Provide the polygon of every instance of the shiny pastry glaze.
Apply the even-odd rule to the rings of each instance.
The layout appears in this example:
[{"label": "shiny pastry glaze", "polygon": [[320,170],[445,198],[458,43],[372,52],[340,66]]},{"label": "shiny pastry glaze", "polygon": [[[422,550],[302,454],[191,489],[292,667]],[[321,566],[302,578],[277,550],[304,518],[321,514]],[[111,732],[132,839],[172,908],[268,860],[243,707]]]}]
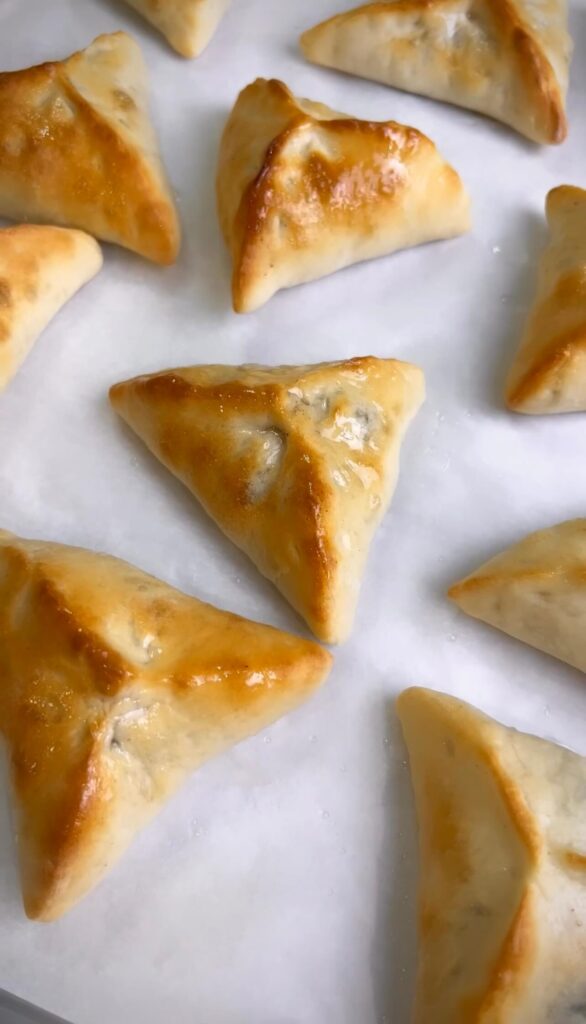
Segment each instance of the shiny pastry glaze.
[{"label": "shiny pastry glaze", "polygon": [[318,637],[327,642],[340,642],[350,630],[365,559],[372,537],[395,488],[402,435],[424,396],[422,372],[407,363],[364,357],[343,362],[300,367],[200,366],[171,370],[118,384],[110,391],[113,405],[164,464],[188,486],[225,533],[253,559],[305,618]]},{"label": "shiny pastry glaze", "polygon": [[14,219],[35,220],[81,228],[98,237],[125,246],[159,263],[173,263],[179,248],[179,223],[158,153],[156,139],[149,120],[146,69],[137,43],[122,32],[98,37],[89,47],[64,61],[48,63],[25,70],[0,74],[0,215]]},{"label": "shiny pastry glaze", "polygon": [[0,531],[0,728],[8,743],[19,821],[19,841],[25,906],[30,916],[50,919],[60,914],[92,887],[185,776],[207,758],[260,729],[302,701],[327,675],[332,658],[316,644],[223,612],[186,595],[119,560],[62,545],[20,540]]},{"label": "shiny pastry glaze", "polygon": [[468,201],[457,173],[443,161],[432,142],[417,130],[392,122],[366,122],[336,112],[321,104],[295,97],[281,81],[259,79],[242,91],[228,120],[221,144],[217,179],[218,207],[221,226],[234,260],[233,299],[236,311],[250,311],[268,299],[277,289],[306,281],[364,259],[373,258],[419,242],[461,233],[468,228]]}]

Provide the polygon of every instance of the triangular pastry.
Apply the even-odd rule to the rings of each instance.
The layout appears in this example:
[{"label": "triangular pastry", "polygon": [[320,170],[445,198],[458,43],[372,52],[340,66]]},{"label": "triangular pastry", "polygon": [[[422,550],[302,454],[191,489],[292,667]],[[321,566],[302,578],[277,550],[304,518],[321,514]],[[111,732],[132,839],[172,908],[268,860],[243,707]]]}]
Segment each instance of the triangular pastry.
[{"label": "triangular pastry", "polygon": [[5,386],[20,366],[39,335],[57,312],[79,288],[97,274],[103,264],[100,246],[92,237],[79,231],[46,226],[22,225],[0,230],[0,390]]},{"label": "triangular pastry", "polygon": [[571,49],[565,0],[545,0],[536,5],[526,0],[395,0],[366,4],[333,17],[304,33],[300,40],[304,54],[310,61],[474,110],[504,122],[538,143],[562,143],[567,133],[565,106]]},{"label": "triangular pastry", "polygon": [[332,657],[315,644],[224,612],[188,596],[116,558],[56,544],[22,540],[0,530],[0,726],[8,745],[18,821],[20,862],[25,909],[30,917],[49,921],[61,915],[92,888],[123,852],[134,836],[194,769],[207,759],[265,727],[304,700],[328,674]]},{"label": "triangular pastry", "polygon": [[232,0],[125,0],[156,27],[166,38],[172,47],[184,57],[191,58],[198,57],[208,44],[229,5]]},{"label": "triangular pastry", "polygon": [[113,386],[110,395],[113,406],[164,465],[183,481],[229,538],[246,553],[300,613],[320,640],[331,643],[341,642],[350,632],[366,557],[373,535],[390,501],[397,480],[401,442],[406,429],[425,396],[422,371],[407,363],[366,357],[335,363],[267,368],[259,366],[193,366],[141,377]]},{"label": "triangular pastry", "polygon": [[464,612],[491,625],[524,642],[586,672],[586,519],[576,519],[534,533],[489,561],[465,579],[451,587],[448,594]]},{"label": "triangular pastry", "polygon": [[177,257],[180,235],[178,219],[161,160],[148,109],[147,69],[136,41],[122,32],[98,37],[90,46],[65,60],[0,74],[0,216],[76,227],[106,241],[117,243],[161,264],[172,263]]},{"label": "triangular pastry", "polygon": [[546,202],[546,212],[550,235],[548,244],[542,255],[539,271],[537,296],[506,385],[506,400],[509,407],[517,412],[538,414],[586,411],[586,191],[580,188],[564,185],[549,191]]},{"label": "triangular pastry", "polygon": [[318,278],[355,263],[428,241],[460,235],[469,228],[469,201],[458,175],[443,159],[432,142],[417,130],[392,122],[367,122],[336,112],[321,104],[295,97],[281,81],[258,79],[241,92],[225,126],[219,154],[217,191],[220,225],[233,261],[232,296],[236,312],[254,311],[278,290]]},{"label": "triangular pastry", "polygon": [[420,832],[419,956],[413,1024],[580,1024],[586,1012],[586,759],[558,745],[503,726],[463,702],[436,692],[415,688],[402,693],[397,704],[409,754]]}]

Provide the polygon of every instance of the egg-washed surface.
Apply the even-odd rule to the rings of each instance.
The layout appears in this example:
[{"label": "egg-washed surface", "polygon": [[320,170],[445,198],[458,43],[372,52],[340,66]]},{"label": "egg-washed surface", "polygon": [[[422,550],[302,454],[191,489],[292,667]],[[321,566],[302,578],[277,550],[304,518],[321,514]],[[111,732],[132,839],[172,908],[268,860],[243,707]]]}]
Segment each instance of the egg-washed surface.
[{"label": "egg-washed surface", "polygon": [[586,411],[586,190],[564,185],[551,190],[546,198],[546,213],[550,237],[540,260],[537,293],[519,349],[509,375],[506,388],[507,405],[517,412],[538,414]]},{"label": "egg-washed surface", "polygon": [[445,162],[432,142],[418,130],[393,122],[364,121],[337,112],[320,103],[295,97],[281,81],[258,79],[241,92],[224,128],[217,169],[217,194],[220,225],[233,260],[232,297],[236,312],[247,312],[258,308],[280,289],[309,281],[361,261],[371,259],[417,244],[461,234],[469,228],[469,201],[457,172]]},{"label": "egg-washed surface", "polygon": [[124,246],[160,264],[172,263],[177,257],[180,235],[178,218],[162,164],[148,108],[148,84],[146,67],[138,44],[123,31],[98,37],[85,49],[66,59],[12,72],[0,73],[0,215],[15,220],[36,221],[80,228],[101,239]]},{"label": "egg-washed surface", "polygon": [[191,366],[139,377],[112,387],[111,404],[155,454],[188,487],[231,540],[244,550],[303,616],[319,638],[332,644],[346,638],[351,628],[363,570],[370,543],[393,494],[398,474],[400,448],[405,430],[424,398],[423,374],[415,366],[397,361],[364,357],[338,363],[274,367]]},{"label": "egg-washed surface", "polygon": [[449,595],[463,611],[581,670],[586,673],[586,519],[576,519],[533,533],[486,563],[466,578],[450,587]]},{"label": "egg-washed surface", "polygon": [[506,728],[460,700],[432,691],[414,688],[401,694],[397,705],[408,749],[420,832],[419,963],[413,1020],[415,1024],[581,1024],[586,1009],[586,984],[583,967],[586,954],[586,759],[558,745]]},{"label": "egg-washed surface", "polygon": [[6,386],[27,355],[40,333],[65,302],[84,284],[98,272],[102,265],[102,254],[99,246],[93,238],[80,231],[46,226],[20,225],[15,227],[0,229],[0,389]]},{"label": "egg-washed surface", "polygon": [[92,888],[177,787],[202,762],[267,725],[303,701],[328,674],[332,657],[316,644],[224,612],[184,594],[116,558],[58,544],[22,540],[4,531],[0,533],[0,730],[7,741],[18,820],[20,865],[25,908],[30,917],[50,920],[60,916]]},{"label": "egg-washed surface", "polygon": [[162,0],[125,0],[129,4],[146,18],[165,36],[172,47],[183,56],[190,58],[197,57],[207,46],[231,0]]},{"label": "egg-washed surface", "polygon": [[302,50],[309,60],[401,89],[467,107],[506,123],[537,143],[561,143],[567,135],[565,107],[572,42],[567,29],[566,0],[419,0],[400,0],[396,2],[374,2],[341,13],[305,32],[301,39]]}]

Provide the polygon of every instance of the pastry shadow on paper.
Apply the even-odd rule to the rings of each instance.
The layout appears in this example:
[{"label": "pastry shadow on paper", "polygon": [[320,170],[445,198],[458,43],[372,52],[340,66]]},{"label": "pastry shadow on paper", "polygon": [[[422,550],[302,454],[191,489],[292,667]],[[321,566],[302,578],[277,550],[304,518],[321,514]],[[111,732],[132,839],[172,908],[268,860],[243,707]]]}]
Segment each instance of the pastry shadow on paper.
[{"label": "pastry shadow on paper", "polygon": [[193,130],[186,133],[184,124],[174,126],[178,136],[171,140],[171,152],[181,152],[181,166],[169,167],[182,225],[182,246],[178,266],[181,284],[190,290],[193,317],[227,315],[232,316],[231,283],[231,260],[221,232],[218,218],[215,185],[219,148],[223,129],[229,114],[229,106],[202,104],[193,109]]},{"label": "pastry shadow on paper", "polygon": [[486,355],[487,363],[484,367],[480,358],[478,365],[477,383],[485,381],[487,386],[484,396],[478,396],[479,402],[493,412],[496,406],[505,415],[512,415],[506,411],[504,396],[506,379],[520,343],[526,321],[536,293],[538,264],[547,238],[547,230],[544,215],[527,209],[521,209],[510,225],[509,240],[503,239],[503,250],[516,252],[518,256],[515,262],[503,267],[503,296],[493,299],[504,304],[506,312],[501,318],[495,318],[487,329],[493,337],[486,337],[481,352]]},{"label": "pastry shadow on paper", "polygon": [[[586,7],[571,6],[569,12],[569,28],[574,46],[573,58],[570,68],[570,88],[568,98],[569,138],[580,129],[584,135],[585,125],[583,116],[584,106],[584,95],[586,91],[586,63],[581,58],[586,48]],[[583,180],[576,183],[584,187],[586,182]]]},{"label": "pastry shadow on paper", "polygon": [[384,714],[388,721],[389,748],[394,754],[389,764],[385,790],[384,808],[387,823],[377,865],[375,881],[379,898],[371,948],[371,962],[375,1008],[377,1024],[410,1024],[415,981],[416,957],[418,855],[416,823],[406,749],[393,703],[385,701]]},{"label": "pastry shadow on paper", "polygon": [[24,918],[24,912],[19,894],[20,890],[14,832],[14,822],[10,799],[11,788],[9,762],[6,747],[2,740],[0,754],[0,905],[3,918],[22,922]]},{"label": "pastry shadow on paper", "polygon": [[[230,257],[221,234],[216,208],[215,180],[220,137],[229,112],[228,108],[203,105],[194,109],[190,124],[193,130],[186,132],[183,121],[167,129],[167,136],[162,155],[181,222],[181,245],[177,263],[162,268],[119,246],[102,243],[109,272],[115,276],[119,270],[144,287],[154,290],[161,288],[193,323],[194,335],[198,322],[232,315]],[[180,158],[175,162],[167,157],[178,152]],[[199,361],[198,348],[194,346],[194,361]]]}]

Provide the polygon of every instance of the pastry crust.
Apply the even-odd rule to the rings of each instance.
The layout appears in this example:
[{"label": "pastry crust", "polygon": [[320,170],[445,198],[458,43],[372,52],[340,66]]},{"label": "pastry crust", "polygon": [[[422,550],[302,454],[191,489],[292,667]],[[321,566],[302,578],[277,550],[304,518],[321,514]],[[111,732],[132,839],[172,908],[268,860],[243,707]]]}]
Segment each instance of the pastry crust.
[{"label": "pastry crust", "polygon": [[56,544],[22,540],[0,530],[0,727],[8,744],[19,823],[19,845],[24,903],[29,917],[53,921],[90,890],[119,857],[135,835],[195,768],[212,756],[260,730],[303,701],[328,674],[332,657],[316,644],[224,612],[184,594],[118,559]]},{"label": "pastry crust", "polygon": [[160,157],[155,133],[149,118],[147,72],[139,47],[131,37],[120,32],[98,37],[89,47],[62,61],[0,74],[0,215],[19,221],[35,221],[80,228],[103,240],[119,244],[163,265],[174,262],[177,256],[180,237],[179,222]]},{"label": "pastry crust", "polygon": [[98,273],[102,265],[102,254],[99,246],[94,239],[80,231],[44,226],[22,225],[0,230],[0,389],[4,388],[22,363],[39,335],[58,311],[75,293],[78,289]]},{"label": "pastry crust", "polygon": [[178,53],[187,58],[194,58],[200,55],[208,44],[225,12],[230,4],[231,0],[125,0],[157,28],[166,38],[170,44]]},{"label": "pastry crust", "polygon": [[267,368],[258,366],[194,366],[143,376],[114,386],[110,393],[112,405],[166,467],[183,481],[229,538],[245,552],[299,612],[321,640],[334,644],[346,638],[350,631],[369,545],[395,490],[402,437],[425,396],[423,374],[415,366],[397,361],[364,357],[337,363]]},{"label": "pastry crust", "polygon": [[586,411],[586,190],[563,184],[549,192],[546,201],[546,214],[550,235],[548,244],[541,257],[537,295],[517,354],[506,385],[506,399],[508,407],[519,413],[538,414]]},{"label": "pastry crust", "polygon": [[375,80],[391,86],[475,110],[504,122],[537,143],[561,143],[567,135],[565,104],[572,43],[567,31],[566,0],[458,0],[395,0],[391,2],[370,3],[342,13],[307,31],[301,38],[302,52],[313,62]]},{"label": "pastry crust", "polygon": [[566,662],[586,673],[586,519],[575,519],[534,533],[489,561],[465,579],[451,587],[449,595],[463,611],[546,653]]},{"label": "pastry crust", "polygon": [[463,702],[436,692],[414,688],[403,693],[397,703],[409,754],[420,832],[419,963],[413,1024],[572,1024],[581,1018],[586,1002],[584,963],[586,959],[586,759],[562,747],[502,726]]},{"label": "pastry crust", "polygon": [[460,235],[469,228],[469,201],[458,175],[443,159],[431,141],[420,132],[396,123],[362,121],[334,111],[324,105],[296,98],[281,81],[258,79],[241,92],[224,129],[218,162],[217,193],[220,225],[233,260],[232,297],[236,312],[251,312],[266,302],[276,291],[318,278],[347,266],[428,241]]}]

